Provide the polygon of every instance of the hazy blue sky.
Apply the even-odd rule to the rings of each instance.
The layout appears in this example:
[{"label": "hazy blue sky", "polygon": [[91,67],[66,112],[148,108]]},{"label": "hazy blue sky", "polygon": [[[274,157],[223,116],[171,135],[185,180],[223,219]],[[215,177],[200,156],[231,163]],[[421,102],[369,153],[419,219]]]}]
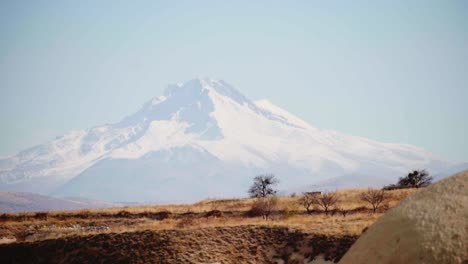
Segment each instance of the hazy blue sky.
[{"label": "hazy blue sky", "polygon": [[0,155],[7,155],[75,129],[83,129],[102,124],[115,122],[136,110],[150,98],[161,94],[167,84],[184,81],[200,75],[226,80],[252,99],[266,98],[320,128],[328,128],[381,141],[414,144],[451,159],[468,161],[468,1],[260,1],[151,1],[14,1],[0,1]]}]

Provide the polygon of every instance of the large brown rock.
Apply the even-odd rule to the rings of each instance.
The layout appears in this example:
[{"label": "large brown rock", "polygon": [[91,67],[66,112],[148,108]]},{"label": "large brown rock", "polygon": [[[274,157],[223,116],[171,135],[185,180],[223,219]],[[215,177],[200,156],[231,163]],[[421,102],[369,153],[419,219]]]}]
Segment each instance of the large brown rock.
[{"label": "large brown rock", "polygon": [[468,263],[468,171],[465,171],[433,184],[413,194],[383,216],[362,235],[344,256],[340,263],[370,263],[375,264],[398,263]]}]

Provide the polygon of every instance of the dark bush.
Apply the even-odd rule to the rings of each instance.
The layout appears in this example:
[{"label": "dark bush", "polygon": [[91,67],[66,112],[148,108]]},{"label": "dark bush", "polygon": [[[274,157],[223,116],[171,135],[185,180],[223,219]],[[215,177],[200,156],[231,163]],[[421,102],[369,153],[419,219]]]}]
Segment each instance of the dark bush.
[{"label": "dark bush", "polygon": [[172,215],[172,213],[168,211],[160,211],[162,212],[158,212],[154,214],[154,218],[158,220],[162,220],[170,218]]},{"label": "dark bush", "polygon": [[426,187],[427,186],[431,183],[433,178],[432,178],[426,170],[413,170],[415,171],[411,172],[405,177],[399,179],[398,186],[414,188]]},{"label": "dark bush", "polygon": [[126,218],[130,218],[131,214],[130,212],[123,210],[119,211],[116,215],[118,217]]},{"label": "dark bush", "polygon": [[36,212],[35,214],[35,218],[39,220],[42,220],[47,221],[48,217],[48,212]]},{"label": "dark bush", "polygon": [[400,177],[398,183],[396,184],[391,184],[384,187],[383,186],[383,190],[391,190],[407,188],[416,188],[425,187],[429,185],[432,181],[433,179],[426,170],[414,170],[404,177]]},{"label": "dark bush", "polygon": [[223,216],[223,212],[219,210],[210,210],[212,211],[208,211],[205,215],[205,217],[221,217]]},{"label": "dark bush", "polygon": [[339,209],[340,214],[344,217],[346,217],[346,216],[349,212],[349,210],[342,208]]}]

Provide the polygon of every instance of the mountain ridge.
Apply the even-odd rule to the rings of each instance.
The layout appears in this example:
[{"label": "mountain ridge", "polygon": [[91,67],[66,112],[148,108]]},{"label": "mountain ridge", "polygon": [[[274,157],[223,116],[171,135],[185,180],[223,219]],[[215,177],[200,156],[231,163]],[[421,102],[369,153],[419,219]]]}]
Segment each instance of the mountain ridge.
[{"label": "mountain ridge", "polygon": [[21,192],[0,192],[0,213],[6,213],[42,211],[61,210],[73,210],[91,208],[103,208],[121,206],[121,204],[111,203],[103,201],[98,201],[86,199],[69,197],[59,198],[51,197],[38,194]]},{"label": "mountain ridge", "polygon": [[[139,110],[116,123],[93,127],[85,131],[75,131],[41,145],[20,152],[14,156],[0,160],[0,190],[31,191],[31,183],[39,193],[123,201],[111,193],[113,188],[128,201],[160,200],[164,192],[165,199],[174,200],[178,187],[190,183],[197,185],[199,179],[205,181],[205,185],[184,193],[184,199],[190,200],[205,198],[211,195],[238,195],[245,191],[251,177],[258,173],[271,172],[278,174],[284,189],[293,189],[352,174],[377,175],[390,181],[396,179],[411,169],[425,168],[438,175],[458,164],[411,145],[379,142],[362,137],[346,135],[336,131],[316,128],[285,110],[264,99],[253,101],[225,82],[204,78],[168,86],[163,95],[155,97],[145,103]],[[184,167],[184,157],[199,161],[201,166],[196,169]],[[152,194],[156,188],[161,194]],[[99,181],[101,185],[95,185],[92,181]]]}]

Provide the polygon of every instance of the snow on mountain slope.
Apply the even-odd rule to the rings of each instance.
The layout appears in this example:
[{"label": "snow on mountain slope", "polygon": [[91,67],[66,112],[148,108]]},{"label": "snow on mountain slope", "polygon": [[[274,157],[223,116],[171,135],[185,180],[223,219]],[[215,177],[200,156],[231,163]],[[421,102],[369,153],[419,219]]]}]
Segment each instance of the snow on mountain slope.
[{"label": "snow on mountain slope", "polygon": [[332,179],[340,179],[348,175],[366,175],[366,177],[345,178],[345,184],[353,181],[353,185],[375,185],[376,181],[361,180],[375,175],[383,183],[394,181],[409,170],[423,168],[435,173],[439,173],[456,164],[416,147],[408,145],[383,143],[360,137],[346,135],[332,130],[318,129],[266,100],[252,101],[224,81],[209,79],[194,79],[182,84],[170,85],[162,96],[151,99],[138,111],[115,124],[100,126],[84,131],[72,132],[49,142],[23,151],[14,156],[0,159],[0,190],[31,191],[62,196],[78,196],[119,201],[189,200],[222,195],[242,196],[255,173],[271,172],[277,174],[284,189],[292,189]]}]

